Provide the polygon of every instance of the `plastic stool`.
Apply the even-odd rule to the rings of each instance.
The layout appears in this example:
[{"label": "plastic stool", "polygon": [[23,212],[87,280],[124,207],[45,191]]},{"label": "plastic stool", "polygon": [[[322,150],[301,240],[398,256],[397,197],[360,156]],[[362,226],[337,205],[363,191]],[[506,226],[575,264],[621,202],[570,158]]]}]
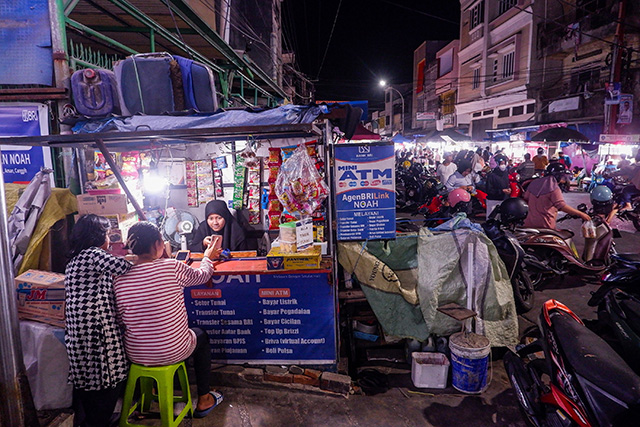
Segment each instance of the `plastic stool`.
[{"label": "plastic stool", "polygon": [[[132,363],[130,369],[125,392],[119,427],[131,427],[142,426],[138,424],[132,424],[127,421],[136,409],[143,413],[148,412],[152,402],[157,401],[160,409],[161,425],[165,427],[178,426],[187,413],[193,416],[193,410],[185,363],[181,362],[173,365],[154,367],[149,367]],[[173,407],[174,402],[185,402],[185,407],[178,416],[174,418]],[[177,373],[183,396],[174,396],[174,377]],[[133,402],[133,396],[139,379],[140,386],[140,397],[137,402]],[[158,395],[153,394],[154,379],[157,386]]]}]

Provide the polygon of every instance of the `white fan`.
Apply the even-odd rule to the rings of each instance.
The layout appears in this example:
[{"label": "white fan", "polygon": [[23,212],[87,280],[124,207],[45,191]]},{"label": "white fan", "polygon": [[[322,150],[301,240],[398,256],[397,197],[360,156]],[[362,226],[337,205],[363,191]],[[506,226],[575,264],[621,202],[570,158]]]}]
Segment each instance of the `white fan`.
[{"label": "white fan", "polygon": [[180,247],[181,250],[187,250],[187,235],[191,234],[198,225],[199,223],[197,219],[194,215],[187,211],[173,208],[169,208],[166,212],[163,229],[163,234],[173,247]]}]

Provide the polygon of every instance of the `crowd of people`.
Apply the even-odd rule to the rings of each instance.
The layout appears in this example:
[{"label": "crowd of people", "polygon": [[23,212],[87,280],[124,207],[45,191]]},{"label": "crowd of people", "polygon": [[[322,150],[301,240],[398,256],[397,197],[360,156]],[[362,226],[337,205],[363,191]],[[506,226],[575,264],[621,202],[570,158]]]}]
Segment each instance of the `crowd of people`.
[{"label": "crowd of people", "polygon": [[[427,156],[430,164],[434,167],[436,176],[450,194],[455,190],[462,189],[474,195],[481,191],[486,198],[486,215],[488,216],[500,202],[510,197],[516,197],[520,194],[511,194],[519,187],[524,188],[522,196],[529,205],[529,214],[525,226],[540,228],[555,228],[555,219],[559,210],[588,221],[588,215],[569,206],[564,202],[563,192],[567,191],[578,175],[573,167],[572,158],[561,151],[549,158],[542,147],[538,148],[534,156],[526,152],[522,161],[516,163],[500,150],[492,153],[489,147],[472,150],[462,150],[458,152],[445,152],[442,156],[442,161],[438,161],[436,156]],[[595,165],[594,170],[601,166],[613,176],[617,175],[626,178],[632,185],[625,187],[623,203],[613,211],[631,209],[631,199],[640,194],[640,153],[635,158],[635,163],[632,163],[622,154],[616,167],[608,156],[601,165]],[[514,186],[516,179],[519,183]]]}]

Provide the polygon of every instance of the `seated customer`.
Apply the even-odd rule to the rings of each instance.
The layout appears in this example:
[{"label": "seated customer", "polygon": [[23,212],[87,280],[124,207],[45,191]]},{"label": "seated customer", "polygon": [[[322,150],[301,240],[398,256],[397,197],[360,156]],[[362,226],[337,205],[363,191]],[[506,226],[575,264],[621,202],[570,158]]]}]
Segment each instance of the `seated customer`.
[{"label": "seated customer", "polygon": [[138,222],[131,227],[128,234],[127,246],[138,258],[128,273],[118,277],[114,284],[118,317],[124,327],[124,343],[128,358],[134,363],[147,366],[163,366],[178,363],[193,355],[198,395],[198,402],[193,417],[200,418],[205,416],[223,399],[220,393],[210,391],[209,383],[211,356],[209,340],[206,332],[198,328],[189,329],[184,297],[184,288],[201,284],[207,282],[213,273],[213,265],[211,259],[218,257],[219,253],[212,246],[205,249],[200,268],[196,269],[174,259],[162,258],[164,247],[161,234],[156,226],[148,222]]},{"label": "seated customer", "polygon": [[237,251],[246,250],[246,238],[245,231],[229,210],[225,201],[221,200],[214,200],[207,203],[205,210],[205,216],[206,220],[201,223],[193,235],[189,248],[193,252],[202,252],[210,244],[212,235],[223,235],[222,248]]}]

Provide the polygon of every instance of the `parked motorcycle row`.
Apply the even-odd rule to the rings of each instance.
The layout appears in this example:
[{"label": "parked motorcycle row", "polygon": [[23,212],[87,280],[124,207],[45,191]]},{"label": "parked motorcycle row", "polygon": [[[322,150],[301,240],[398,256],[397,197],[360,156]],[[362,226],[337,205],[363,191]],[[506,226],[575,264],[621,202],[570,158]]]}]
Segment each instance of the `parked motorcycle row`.
[{"label": "parked motorcycle row", "polygon": [[[519,314],[527,312],[533,307],[535,292],[548,278],[575,275],[586,281],[601,285],[586,304],[597,309],[597,319],[585,323],[568,307],[555,299],[544,302],[537,326],[529,329],[515,351],[508,350],[503,359],[507,375],[513,387],[523,413],[530,423],[537,426],[613,426],[640,425],[640,254],[616,254],[614,240],[615,231],[609,224],[612,218],[631,222],[640,232],[640,196],[632,200],[632,209],[620,212],[614,208],[622,205],[621,195],[628,184],[605,174],[593,176],[589,188],[592,206],[580,205],[578,209],[593,218],[583,225],[584,249],[579,255],[572,240],[574,233],[568,230],[535,229],[521,226],[529,208],[520,196],[530,182],[520,183],[516,173],[510,175],[512,197],[502,202],[482,224],[484,231],[493,242],[506,266],[514,291],[514,297]],[[398,167],[398,210],[423,215],[427,226],[434,227],[461,211],[473,216],[472,197],[465,191],[449,194],[432,172],[404,160]],[[565,214],[557,223],[574,217]]]}]

